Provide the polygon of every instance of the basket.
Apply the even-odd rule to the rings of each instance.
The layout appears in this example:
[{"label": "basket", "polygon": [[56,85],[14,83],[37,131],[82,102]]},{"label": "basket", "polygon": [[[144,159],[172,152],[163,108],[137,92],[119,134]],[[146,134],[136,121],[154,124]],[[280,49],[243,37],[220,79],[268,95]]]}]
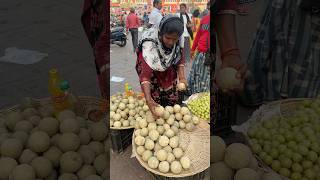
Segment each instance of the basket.
[{"label": "basket", "polygon": [[154,180],[203,180],[207,177],[208,177],[210,173],[209,173],[208,169],[204,171],[199,173],[192,176],[185,177],[179,178],[167,177],[154,174],[148,171],[148,173],[152,176]]},{"label": "basket", "polygon": [[234,96],[230,96],[221,92],[222,91],[218,91],[218,92],[212,94],[211,99],[211,107],[213,107],[210,113],[211,121],[211,125],[210,130],[213,135],[215,135],[225,137],[232,133],[233,133],[231,126],[235,124],[236,123],[237,113],[237,104],[236,99]]},{"label": "basket", "polygon": [[[251,123],[260,123],[268,120],[272,117],[276,115],[281,117],[282,118],[290,117],[291,116],[293,111],[300,105],[301,105],[301,102],[306,100],[310,100],[312,99],[304,98],[297,98],[293,99],[290,99],[275,101],[267,104],[253,113],[253,115],[244,127],[249,128]],[[265,172],[272,172],[277,173],[260,159],[256,154],[255,156],[262,168]],[[247,130],[244,130],[244,134],[247,141],[249,142],[249,136],[248,138],[247,134]],[[286,177],[284,177],[280,175],[282,179],[286,180],[290,180]],[[251,145],[248,143],[249,147]]]},{"label": "basket", "polygon": [[184,178],[196,175],[204,171],[209,168],[210,164],[210,137],[209,126],[207,122],[201,121],[199,125],[195,129],[195,130],[191,132],[184,130],[180,130],[179,136],[180,140],[180,144],[184,147],[186,147],[185,156],[189,157],[191,165],[189,170],[185,170],[180,174],[174,174],[170,172],[168,173],[162,173],[156,169],[152,169],[148,166],[147,162],[144,162],[140,156],[136,152],[136,145],[134,142],[135,135],[133,134],[132,144],[133,154],[144,168],[159,177],[163,176],[167,178]]},{"label": "basket", "polygon": [[[78,110],[81,114],[81,116],[87,119],[90,119],[90,115],[92,112],[101,111],[102,105],[104,105],[105,101],[101,99],[93,97],[85,96],[80,96],[79,99],[82,105],[82,109],[78,109]],[[43,98],[41,99],[33,99],[33,102],[34,100],[36,106],[39,106],[52,105],[52,103],[51,98]],[[2,116],[14,111],[18,111],[20,110],[20,106],[19,105],[15,105],[9,108],[0,110],[0,115],[2,115]],[[105,114],[105,119],[107,118],[107,114]]]},{"label": "basket", "polygon": [[122,153],[123,153],[126,148],[131,144],[131,140],[134,129],[130,128],[132,129],[127,129],[119,130],[111,129],[110,132],[111,141],[111,145],[113,152]]},{"label": "basket", "polygon": [[115,130],[121,130],[134,129],[134,126],[129,126],[127,127],[119,127],[121,128],[110,127],[110,129]]},{"label": "basket", "polygon": [[[202,93],[197,93],[193,94],[190,96],[189,96],[187,100],[183,101],[184,105],[185,103],[186,105],[189,109],[188,105],[191,101],[195,100],[205,95],[207,92],[200,92]],[[207,122],[210,124],[210,123],[209,119],[203,119],[197,116],[199,119]],[[195,117],[196,115],[192,113]]]}]

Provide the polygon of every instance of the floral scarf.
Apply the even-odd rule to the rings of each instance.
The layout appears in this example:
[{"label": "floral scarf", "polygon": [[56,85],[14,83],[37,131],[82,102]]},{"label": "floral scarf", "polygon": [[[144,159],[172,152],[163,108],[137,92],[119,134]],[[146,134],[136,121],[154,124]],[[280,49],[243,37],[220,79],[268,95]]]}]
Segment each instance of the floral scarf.
[{"label": "floral scarf", "polygon": [[[143,33],[142,36],[139,41],[138,46],[139,50],[143,52],[142,53],[143,58],[150,68],[156,71],[164,71],[171,66],[176,64],[180,61],[181,57],[181,49],[179,41],[175,44],[173,48],[171,49],[166,48],[160,40],[159,37],[159,33],[161,24],[160,22],[160,25],[156,25],[152,27]],[[167,21],[170,17],[174,17],[172,16],[167,16],[163,18],[161,22]]]}]

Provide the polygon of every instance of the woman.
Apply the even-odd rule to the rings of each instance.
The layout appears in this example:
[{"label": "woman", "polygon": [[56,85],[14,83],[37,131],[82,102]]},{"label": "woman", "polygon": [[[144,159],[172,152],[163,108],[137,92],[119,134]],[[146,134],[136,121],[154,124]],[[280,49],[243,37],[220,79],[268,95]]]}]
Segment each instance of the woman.
[{"label": "woman", "polygon": [[[263,18],[257,31],[255,39],[250,49],[248,60],[248,66],[251,73],[246,82],[244,102],[248,105],[259,105],[265,102],[277,100],[284,98],[308,98],[316,97],[320,92],[320,50],[319,46],[320,42],[320,13],[312,10],[317,8],[314,7],[303,9],[305,1],[291,0],[293,1],[273,0],[268,4]],[[310,1],[315,3],[318,1]]]},{"label": "woman", "polygon": [[197,31],[193,44],[191,51],[191,57],[193,58],[195,52],[197,49],[197,52],[194,61],[193,61],[191,70],[188,79],[189,89],[189,93],[191,94],[208,91],[210,90],[210,69],[209,64],[205,64],[206,54],[210,48],[210,13],[207,14],[209,15],[204,16],[201,20],[200,25]]},{"label": "woman", "polygon": [[142,36],[139,42],[138,47],[136,69],[138,75],[142,90],[145,96],[147,105],[155,117],[155,107],[159,105],[159,104],[163,106],[172,105],[176,104],[178,100],[178,93],[176,87],[178,79],[179,82],[186,83],[184,72],[185,60],[182,55],[182,51],[179,45],[179,39],[184,30],[183,23],[180,18],[172,15],[168,15],[163,18],[158,26],[154,26],[146,31]]},{"label": "woman", "polygon": [[[200,11],[201,10],[198,9],[194,10],[194,11],[192,15],[192,30],[194,37],[196,37],[196,33],[200,24]],[[190,39],[190,44],[193,45],[194,39]]]},{"label": "woman", "polygon": [[108,35],[107,31],[108,27],[106,23],[108,22],[107,17],[109,17],[109,14],[107,14],[105,1],[101,0],[95,0],[97,1],[89,0],[85,0],[84,5],[83,13],[81,18],[82,24],[93,50],[95,61],[96,68],[101,94],[104,99],[107,99],[107,89],[109,89],[107,81],[107,60],[109,60],[108,53],[109,51]]}]

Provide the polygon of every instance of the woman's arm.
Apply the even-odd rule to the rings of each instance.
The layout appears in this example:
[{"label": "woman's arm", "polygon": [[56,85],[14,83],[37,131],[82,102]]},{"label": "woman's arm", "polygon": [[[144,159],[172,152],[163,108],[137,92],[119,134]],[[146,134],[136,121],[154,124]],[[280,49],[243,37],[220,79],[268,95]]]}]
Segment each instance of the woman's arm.
[{"label": "woman's arm", "polygon": [[182,56],[181,59],[177,65],[177,73],[179,81],[179,82],[184,83],[187,85],[187,82],[185,76],[185,59],[184,54],[185,53],[181,52]]},{"label": "woman's arm", "polygon": [[242,80],[241,86],[236,89],[242,90],[246,73],[246,67],[245,63],[241,60],[240,53],[238,47],[236,34],[235,15],[231,13],[221,13],[216,16],[215,20],[216,26],[215,24],[216,29],[219,47],[221,54],[222,68],[227,67],[232,67],[238,70],[237,77],[238,78]]},{"label": "woman's arm", "polygon": [[136,68],[139,78],[140,83],[141,85],[141,89],[144,94],[146,101],[147,104],[150,110],[156,118],[155,107],[159,105],[153,100],[151,93],[151,84],[150,82],[153,71],[144,60],[142,56],[142,55],[141,51],[138,55],[137,64],[136,63]]},{"label": "woman's arm", "polygon": [[151,91],[150,84],[148,81],[145,81],[141,83],[141,87],[142,91],[144,94],[146,101],[147,104],[154,117],[157,117],[155,110],[155,106],[156,107],[160,105],[156,103],[153,99],[151,95]]}]

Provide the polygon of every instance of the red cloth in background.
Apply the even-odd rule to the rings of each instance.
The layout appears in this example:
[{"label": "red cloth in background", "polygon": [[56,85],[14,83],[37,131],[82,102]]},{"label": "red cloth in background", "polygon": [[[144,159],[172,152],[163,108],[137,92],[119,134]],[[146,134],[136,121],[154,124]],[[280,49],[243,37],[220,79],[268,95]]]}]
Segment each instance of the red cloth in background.
[{"label": "red cloth in background", "polygon": [[126,28],[127,30],[133,28],[138,28],[140,25],[140,21],[138,17],[135,13],[130,13],[127,18],[126,21]]},{"label": "red cloth in background", "polygon": [[85,0],[84,3],[83,12],[81,17],[81,21],[86,34],[91,45],[93,49],[94,58],[96,67],[97,77],[100,89],[101,95],[103,98],[107,99],[108,89],[111,87],[108,87],[109,83],[107,83],[107,75],[109,76],[109,73],[107,74],[107,69],[109,69],[109,61],[110,57],[109,50],[109,25],[108,26],[109,18],[109,7],[110,1],[100,0]]},{"label": "red cloth in background", "polygon": [[210,31],[202,28],[205,25],[209,26],[210,24],[210,14],[205,16],[201,19],[200,24],[197,31],[196,36],[194,40],[193,45],[191,50],[194,51],[197,49],[200,52],[207,52],[208,48],[210,48]]}]

